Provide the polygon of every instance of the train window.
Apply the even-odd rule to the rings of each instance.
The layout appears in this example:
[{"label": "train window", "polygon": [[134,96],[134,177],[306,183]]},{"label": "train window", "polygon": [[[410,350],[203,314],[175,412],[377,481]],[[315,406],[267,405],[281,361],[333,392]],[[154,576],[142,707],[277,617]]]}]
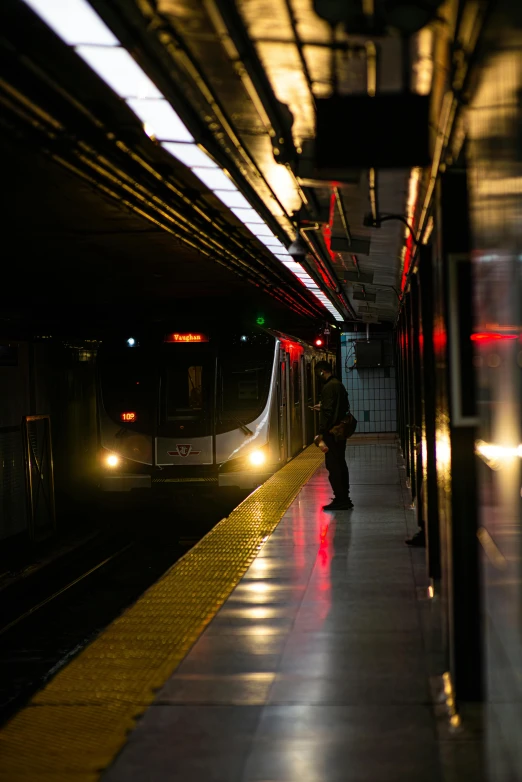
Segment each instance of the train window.
[{"label": "train window", "polygon": [[165,381],[166,386],[165,393],[165,412],[167,421],[174,421],[183,418],[192,418],[201,412],[203,405],[203,367],[195,365],[188,366],[183,364],[173,367],[167,367]]},{"label": "train window", "polygon": [[294,404],[299,404],[300,400],[300,379],[299,366],[297,361],[292,362],[292,376],[293,392]]},{"label": "train window", "polygon": [[101,394],[106,413],[116,422],[121,423],[121,413],[130,410],[136,412],[136,421],[132,426],[134,431],[147,432],[151,426],[157,382],[157,376],[150,358],[145,355],[139,347],[130,351],[100,351],[99,360],[99,374]]},{"label": "train window", "polygon": [[267,402],[270,383],[272,364],[272,355],[263,351],[259,358],[233,354],[225,356],[220,360],[219,384],[220,396],[218,403],[219,414],[217,425],[218,432],[224,432],[236,427],[237,419],[247,424],[259,416]]},{"label": "train window", "polygon": [[311,362],[306,362],[306,397],[308,401],[312,400],[313,396],[313,388],[312,369]]}]

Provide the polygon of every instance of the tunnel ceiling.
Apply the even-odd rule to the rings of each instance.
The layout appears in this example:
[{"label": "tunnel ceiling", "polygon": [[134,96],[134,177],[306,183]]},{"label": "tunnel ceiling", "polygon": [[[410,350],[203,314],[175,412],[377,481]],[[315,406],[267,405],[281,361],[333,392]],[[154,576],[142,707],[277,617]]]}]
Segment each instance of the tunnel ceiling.
[{"label": "tunnel ceiling", "polygon": [[[243,148],[253,162],[254,178],[258,170],[267,186],[261,193],[288,236],[293,237],[292,215],[299,212],[304,227],[318,223],[320,229],[304,233],[313,241],[315,259],[328,259],[334,283],[339,286],[349,305],[350,317],[361,318],[363,312],[373,319],[393,321],[397,308],[401,280],[404,225],[388,223],[377,231],[363,226],[363,217],[370,209],[368,171],[355,170],[348,181],[336,181],[337,195],[332,182],[315,179],[310,159],[315,131],[315,98],[329,95],[332,88],[332,34],[329,25],[314,13],[312,0],[207,0],[199,5],[186,0],[158,0],[156,20],[160,19],[165,32],[184,45],[184,56],[199,64],[200,75],[217,99]],[[367,59],[363,38],[339,33],[336,38],[338,92],[345,94],[365,93],[367,85]],[[409,170],[378,173],[378,206],[381,211],[406,213]],[[378,89],[383,91],[398,90],[401,86],[400,40],[390,38],[380,40],[381,64]],[[330,251],[330,237],[346,239],[347,231],[352,238],[371,239],[369,254]],[[347,281],[347,273],[373,273],[374,286]]]},{"label": "tunnel ceiling", "polygon": [[86,329],[160,320],[177,321],[189,318],[194,328],[207,317],[222,318],[228,308],[245,320],[254,320],[259,313],[271,313],[275,323],[284,325],[290,313],[283,302],[277,302],[224,265],[188,246],[180,239],[111,198],[27,145],[0,135],[0,153],[2,157],[2,185],[10,195],[4,202],[3,217],[4,226],[2,283],[0,295],[0,315],[4,327],[21,322],[55,328],[64,323],[84,334]]},{"label": "tunnel ceiling", "polygon": [[[6,0],[1,7],[0,69],[1,139],[16,208],[6,213],[18,231],[10,237],[13,256],[18,250],[30,275],[23,279],[22,269],[13,265],[11,307],[16,310],[21,291],[39,293],[68,279],[69,302],[88,307],[90,290],[96,290],[96,305],[102,309],[124,302],[147,309],[198,296],[252,297],[257,303],[265,294],[304,319],[394,321],[404,275],[405,225],[390,221],[378,229],[365,227],[362,220],[371,207],[408,217],[416,178],[410,169],[372,172],[357,168],[342,178],[318,178],[313,166],[316,99],[330,95],[334,71],[341,94],[366,93],[371,78],[365,38],[335,31],[314,13],[312,0],[161,0],[93,0],[92,5],[121,46],[131,54],[178,115],[213,169],[194,169],[166,152],[166,144],[146,135],[131,101],[115,94],[77,55],[81,48],[67,45],[27,5],[38,6],[40,0]],[[220,169],[234,183],[283,250],[294,240],[298,224],[308,251],[296,279],[292,265],[251,226],[227,208],[229,199],[205,181]],[[400,39],[388,37],[378,40],[380,65],[376,78],[377,92],[399,90],[402,74]],[[418,92],[429,92],[432,33],[425,28],[411,40],[411,84]],[[34,263],[38,256],[46,257],[45,265]]]},{"label": "tunnel ceiling", "polygon": [[[289,237],[294,238],[292,219],[298,212],[304,228],[319,223],[318,230],[304,232],[313,244],[314,254],[309,256],[309,263],[323,266],[322,259],[327,259],[331,286],[338,285],[347,302],[350,317],[394,321],[403,272],[406,232],[403,224],[390,221],[377,230],[363,226],[363,217],[371,208],[368,170],[354,170],[346,179],[321,180],[314,176],[311,163],[315,130],[315,100],[332,94],[333,58],[339,94],[364,94],[368,86],[368,58],[365,38],[337,31],[333,38],[330,25],[314,12],[312,0],[209,0],[195,4],[189,0],[158,0],[155,12],[147,2],[137,4],[148,21],[152,37],[156,35],[183,77],[186,95],[198,94],[193,103],[208,121],[212,113],[212,131],[231,157],[246,153],[251,167],[242,166],[246,177],[255,184],[260,174],[264,186],[256,189]],[[410,169],[376,172],[376,207],[382,213],[400,213],[406,218],[413,185]],[[376,86],[378,93],[397,91],[402,87],[401,39],[392,36],[378,39],[380,62]],[[411,59],[410,84],[419,93],[430,91],[432,30],[425,29],[413,37],[408,55]],[[348,237],[371,241],[361,252],[332,250],[329,240]],[[373,284],[354,282],[353,274],[362,275],[373,275]],[[208,94],[212,95],[217,112],[209,112]],[[190,62],[198,65],[197,77],[191,76]],[[116,2],[123,13],[125,2]]]}]

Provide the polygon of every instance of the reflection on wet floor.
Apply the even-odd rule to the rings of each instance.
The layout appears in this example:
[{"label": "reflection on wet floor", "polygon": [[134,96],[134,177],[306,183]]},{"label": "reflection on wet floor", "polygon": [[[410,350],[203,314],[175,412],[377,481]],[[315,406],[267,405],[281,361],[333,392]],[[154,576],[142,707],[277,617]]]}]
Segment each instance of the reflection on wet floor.
[{"label": "reflection on wet floor", "polygon": [[[449,743],[439,741],[430,697],[428,667],[423,635],[423,620],[417,597],[419,583],[414,579],[424,554],[408,550],[403,541],[415,528],[395,445],[351,446],[347,449],[354,511],[325,512],[320,509],[332,496],[325,469],[321,468],[304,487],[235,590],[163,689],[132,735],[115,764],[103,777],[104,782],[183,780],[241,782],[341,782],[443,781],[453,778],[442,774],[440,754],[449,775]],[[459,779],[477,779],[460,774]]]}]

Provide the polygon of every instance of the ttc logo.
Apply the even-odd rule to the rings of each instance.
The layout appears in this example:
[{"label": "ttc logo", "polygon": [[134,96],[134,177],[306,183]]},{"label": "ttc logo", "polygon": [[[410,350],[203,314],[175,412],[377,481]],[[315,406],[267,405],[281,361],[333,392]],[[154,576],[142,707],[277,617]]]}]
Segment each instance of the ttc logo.
[{"label": "ttc logo", "polygon": [[192,445],[188,444],[177,444],[175,451],[167,451],[168,455],[175,456],[186,457],[189,455],[199,455],[202,451],[197,451],[192,449]]}]

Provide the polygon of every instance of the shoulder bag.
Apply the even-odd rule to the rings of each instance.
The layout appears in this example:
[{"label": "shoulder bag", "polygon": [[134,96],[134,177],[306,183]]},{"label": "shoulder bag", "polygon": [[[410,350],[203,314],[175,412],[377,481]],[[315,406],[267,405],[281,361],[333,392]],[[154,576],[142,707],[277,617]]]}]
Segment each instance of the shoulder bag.
[{"label": "shoulder bag", "polygon": [[350,438],[355,432],[357,425],[357,421],[350,411],[339,423],[330,429],[330,433],[334,436],[335,440],[339,441]]}]

